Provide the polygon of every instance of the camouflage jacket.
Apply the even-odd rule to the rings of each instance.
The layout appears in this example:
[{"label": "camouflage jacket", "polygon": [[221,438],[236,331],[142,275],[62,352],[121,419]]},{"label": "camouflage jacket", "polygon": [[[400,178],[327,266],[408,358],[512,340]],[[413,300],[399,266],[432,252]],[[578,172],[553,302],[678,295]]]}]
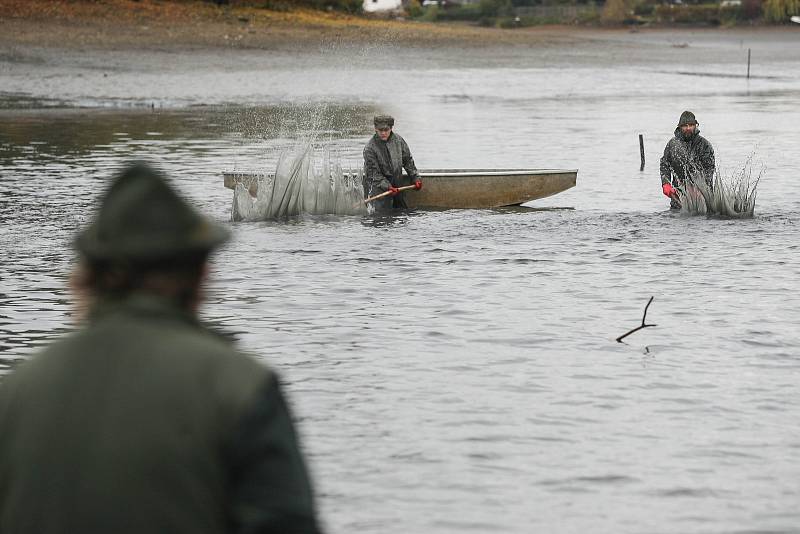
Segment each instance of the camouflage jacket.
[{"label": "camouflage jacket", "polygon": [[107,302],[95,308],[90,326],[59,341],[19,367],[0,384],[0,533],[46,532],[52,534],[80,532],[219,534],[227,532],[318,533],[309,480],[292,422],[275,374],[254,360],[234,350],[227,340],[199,326],[194,316],[155,296],[136,295],[117,302]]},{"label": "camouflage jacket", "polygon": [[713,147],[707,140],[700,135],[699,130],[688,140],[683,138],[680,128],[676,128],[674,135],[668,142],[665,148],[663,156],[660,161],[660,174],[662,184],[670,183],[676,187],[682,187],[685,182],[692,179],[697,180],[701,178],[710,186],[712,186],[715,172],[715,159]]},{"label": "camouflage jacket", "polygon": [[[363,152],[364,158],[364,170],[366,190],[368,195],[378,194],[387,190],[391,184],[397,187],[408,185],[417,179],[419,175],[409,148],[404,139],[394,131],[386,142],[382,141],[376,132],[366,145]],[[402,183],[403,169],[404,168],[409,179]]]}]

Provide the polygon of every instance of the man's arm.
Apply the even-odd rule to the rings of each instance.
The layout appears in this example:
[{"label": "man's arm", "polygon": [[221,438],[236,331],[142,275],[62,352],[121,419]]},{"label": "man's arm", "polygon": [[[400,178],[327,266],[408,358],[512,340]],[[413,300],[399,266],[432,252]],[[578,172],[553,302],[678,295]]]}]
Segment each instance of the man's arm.
[{"label": "man's arm", "polygon": [[710,142],[703,138],[703,143],[700,149],[698,156],[699,161],[705,181],[710,185],[713,183],[714,177],[716,171],[714,150]]},{"label": "man's arm", "polygon": [[371,143],[365,147],[363,152],[364,158],[364,171],[367,184],[370,191],[376,190],[383,191],[387,191],[391,185],[388,179],[382,173],[378,161],[378,157]]},{"label": "man's arm", "polygon": [[672,170],[670,159],[670,143],[668,142],[664,150],[663,155],[660,160],[660,174],[662,185],[667,184],[671,184]]},{"label": "man's arm", "polygon": [[231,437],[226,455],[230,471],[231,518],[235,532],[266,534],[279,533],[304,534],[317,534],[321,531],[317,522],[310,481],[291,418],[277,379],[274,374],[270,374],[256,396],[250,410],[245,413]]},{"label": "man's arm", "polygon": [[403,138],[401,145],[402,165],[412,183],[420,179],[419,175],[408,145]]}]

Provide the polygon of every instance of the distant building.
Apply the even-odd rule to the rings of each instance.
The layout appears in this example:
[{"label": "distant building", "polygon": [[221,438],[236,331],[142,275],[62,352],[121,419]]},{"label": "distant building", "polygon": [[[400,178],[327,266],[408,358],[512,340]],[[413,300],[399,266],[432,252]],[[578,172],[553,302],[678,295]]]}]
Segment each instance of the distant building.
[{"label": "distant building", "polygon": [[[363,11],[367,13],[389,14],[402,11],[408,7],[410,0],[363,0]],[[482,0],[418,0],[423,7],[434,6],[444,7],[443,8],[462,5],[479,3]]]},{"label": "distant building", "polygon": [[425,0],[421,2],[423,7],[430,5],[445,7],[449,7],[465,5],[470,4],[477,4],[482,0]]},{"label": "distant building", "polygon": [[403,8],[403,0],[363,0],[363,8],[364,12],[371,13],[401,11]]}]

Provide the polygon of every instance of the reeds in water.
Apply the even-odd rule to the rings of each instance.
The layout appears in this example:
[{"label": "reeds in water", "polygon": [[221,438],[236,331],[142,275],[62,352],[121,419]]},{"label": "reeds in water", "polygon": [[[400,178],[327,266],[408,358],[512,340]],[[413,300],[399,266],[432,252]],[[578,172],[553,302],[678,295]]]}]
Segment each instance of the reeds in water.
[{"label": "reeds in water", "polygon": [[704,179],[689,179],[682,190],[679,189],[679,200],[681,204],[681,212],[692,215],[705,215],[735,218],[753,218],[757,192],[757,186],[765,170],[763,164],[756,174],[753,169],[753,153],[747,159],[741,169],[728,176],[724,176],[718,167],[715,172],[712,186],[708,185]]},{"label": "reeds in water", "polygon": [[332,161],[329,148],[323,146],[321,163],[318,167],[312,143],[302,143],[280,153],[274,174],[267,174],[259,179],[256,198],[252,197],[247,187],[238,183],[234,192],[232,219],[238,221],[252,221],[267,220],[303,214],[362,215],[368,211],[363,201],[363,174],[361,169],[344,171],[338,162]]}]

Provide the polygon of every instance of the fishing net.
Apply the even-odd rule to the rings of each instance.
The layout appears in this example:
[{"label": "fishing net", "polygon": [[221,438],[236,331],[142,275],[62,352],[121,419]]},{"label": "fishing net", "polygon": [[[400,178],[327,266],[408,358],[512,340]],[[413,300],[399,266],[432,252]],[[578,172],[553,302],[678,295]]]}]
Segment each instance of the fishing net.
[{"label": "fishing net", "polygon": [[363,174],[361,169],[344,171],[338,162],[332,162],[328,147],[323,148],[320,165],[317,165],[314,147],[309,143],[303,143],[293,148],[284,150],[279,156],[274,173],[258,175],[255,184],[238,183],[235,187],[231,217],[235,221],[254,221],[267,220],[303,214],[363,215],[367,212],[363,194]]},{"label": "fishing net", "polygon": [[683,188],[678,190],[682,213],[694,215],[704,214],[735,218],[748,218],[753,217],[757,193],[757,186],[765,170],[763,166],[758,172],[754,173],[751,153],[742,168],[728,175],[723,175],[719,168],[715,171],[712,186],[708,185],[704,179],[690,176]]}]

